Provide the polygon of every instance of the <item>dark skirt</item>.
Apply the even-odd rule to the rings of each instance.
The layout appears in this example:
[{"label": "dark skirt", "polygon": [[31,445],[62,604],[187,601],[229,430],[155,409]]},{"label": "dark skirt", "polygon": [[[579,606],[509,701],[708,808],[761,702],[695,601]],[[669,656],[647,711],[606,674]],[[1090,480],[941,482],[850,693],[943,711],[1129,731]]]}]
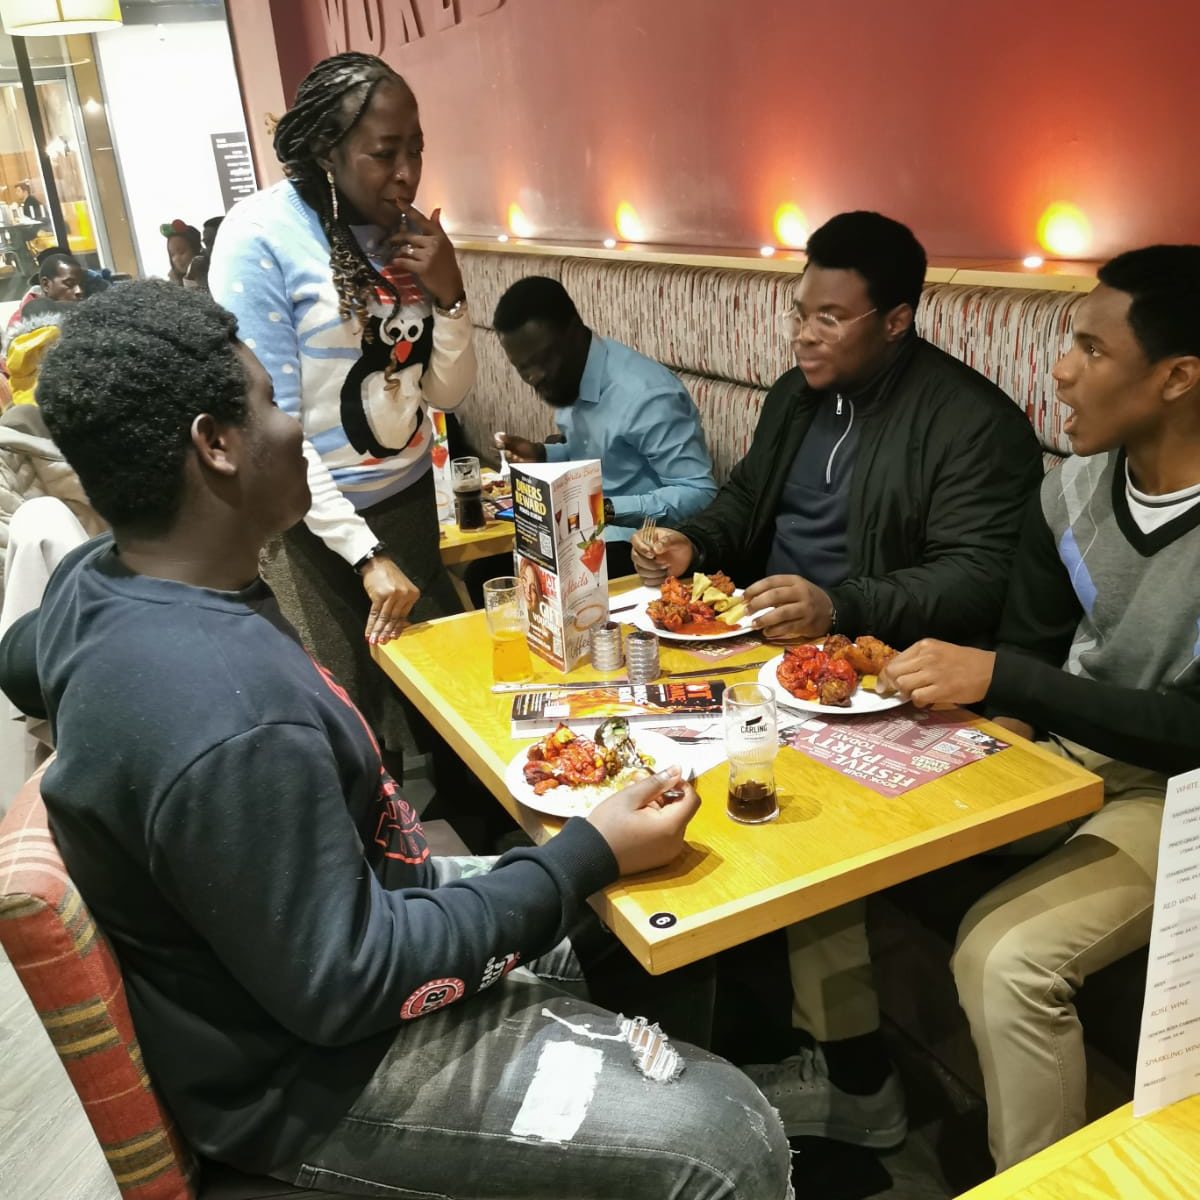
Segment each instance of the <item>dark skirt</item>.
[{"label": "dark skirt", "polygon": [[[286,618],[294,625],[309,653],[335,676],[359,707],[385,747],[398,751],[415,749],[411,726],[400,693],[371,658],[364,634],[371,603],[359,575],[301,522],[266,548],[262,572],[276,595]],[[441,558],[433,476],[429,471],[406,489],[361,513],[398,566],[422,593],[409,618],[415,622],[462,612],[462,606]]]}]

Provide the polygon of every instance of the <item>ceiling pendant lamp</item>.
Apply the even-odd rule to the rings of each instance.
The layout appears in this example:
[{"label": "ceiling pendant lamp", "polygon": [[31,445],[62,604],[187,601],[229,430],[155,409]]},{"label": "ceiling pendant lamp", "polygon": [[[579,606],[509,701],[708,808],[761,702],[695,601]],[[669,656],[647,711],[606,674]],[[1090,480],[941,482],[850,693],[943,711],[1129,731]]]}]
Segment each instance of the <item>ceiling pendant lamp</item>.
[{"label": "ceiling pendant lamp", "polygon": [[123,24],[119,0],[0,0],[0,21],[5,32],[11,36],[62,36],[100,32],[119,27]]}]

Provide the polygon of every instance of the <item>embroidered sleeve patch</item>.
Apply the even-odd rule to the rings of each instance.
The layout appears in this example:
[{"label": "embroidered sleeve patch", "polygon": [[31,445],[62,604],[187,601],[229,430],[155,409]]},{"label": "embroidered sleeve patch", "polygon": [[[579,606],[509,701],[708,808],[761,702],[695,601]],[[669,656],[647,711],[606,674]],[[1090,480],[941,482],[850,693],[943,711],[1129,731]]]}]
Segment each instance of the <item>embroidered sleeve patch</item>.
[{"label": "embroidered sleeve patch", "polygon": [[489,959],[480,982],[479,990],[483,990],[491,986],[517,966],[520,960],[520,952],[514,952],[501,956],[494,956]]},{"label": "embroidered sleeve patch", "polygon": [[443,978],[429,981],[416,989],[405,1002],[401,1009],[401,1018],[406,1020],[415,1019],[455,1002],[463,996],[465,989],[463,981],[457,978]]}]

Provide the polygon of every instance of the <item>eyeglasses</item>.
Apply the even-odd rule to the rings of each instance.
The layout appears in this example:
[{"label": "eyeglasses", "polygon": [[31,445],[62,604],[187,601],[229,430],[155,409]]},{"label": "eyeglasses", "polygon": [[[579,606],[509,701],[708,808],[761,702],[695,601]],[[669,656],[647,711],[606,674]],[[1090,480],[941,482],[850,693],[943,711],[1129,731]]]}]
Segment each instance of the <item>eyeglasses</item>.
[{"label": "eyeglasses", "polygon": [[852,318],[843,320],[827,312],[818,312],[805,317],[797,303],[785,314],[782,323],[783,332],[793,342],[800,340],[803,336],[806,328],[814,339],[825,344],[836,344],[842,340],[848,327],[877,312],[877,307]]}]

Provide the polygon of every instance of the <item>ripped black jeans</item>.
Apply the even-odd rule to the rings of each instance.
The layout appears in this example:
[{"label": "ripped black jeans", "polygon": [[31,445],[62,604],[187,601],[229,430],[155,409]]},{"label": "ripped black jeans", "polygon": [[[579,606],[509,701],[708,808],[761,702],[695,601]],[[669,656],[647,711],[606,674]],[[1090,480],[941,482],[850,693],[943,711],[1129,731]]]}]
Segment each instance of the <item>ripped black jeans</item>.
[{"label": "ripped black jeans", "polygon": [[[746,1076],[724,1060],[671,1036],[678,1063],[650,1037],[586,998],[589,993],[662,1023],[666,1033],[703,1023],[706,1004],[703,972],[677,972],[657,980],[642,971],[597,920],[585,919],[573,939],[467,1000],[406,1023],[365,1090],[333,1132],[295,1164],[274,1173],[292,1183],[347,1195],[462,1200],[783,1200],[791,1196],[789,1147],[776,1114]],[[448,879],[488,868],[491,860],[438,860]],[[635,1062],[635,1044],[646,1047],[652,1052]],[[657,1081],[673,1067],[683,1068],[668,1082]]]}]

